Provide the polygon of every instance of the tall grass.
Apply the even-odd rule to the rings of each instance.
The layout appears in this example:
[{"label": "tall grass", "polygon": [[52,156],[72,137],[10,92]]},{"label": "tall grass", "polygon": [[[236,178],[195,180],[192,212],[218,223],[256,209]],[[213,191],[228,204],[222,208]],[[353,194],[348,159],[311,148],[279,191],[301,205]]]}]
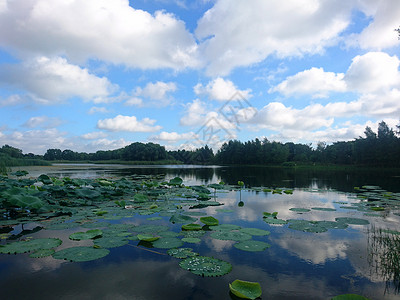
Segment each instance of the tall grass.
[{"label": "tall grass", "polygon": [[11,167],[20,166],[45,166],[52,165],[48,162],[43,160],[38,159],[24,158],[15,158],[3,153],[0,153],[0,174],[5,174],[9,172]]}]

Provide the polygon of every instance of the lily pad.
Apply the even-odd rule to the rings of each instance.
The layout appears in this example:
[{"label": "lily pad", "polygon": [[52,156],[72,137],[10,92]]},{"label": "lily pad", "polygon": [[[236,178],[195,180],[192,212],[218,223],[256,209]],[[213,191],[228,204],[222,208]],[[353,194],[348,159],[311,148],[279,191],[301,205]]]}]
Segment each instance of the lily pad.
[{"label": "lily pad", "polygon": [[181,185],[183,182],[182,178],[178,177],[176,177],[172,179],[169,181],[170,186],[171,185]]},{"label": "lily pad", "polygon": [[369,223],[369,221],[365,219],[356,218],[346,217],[339,217],[334,219],[338,222],[340,222],[345,223],[351,225],[368,225]]},{"label": "lily pad", "polygon": [[195,252],[193,252],[193,249],[189,248],[176,248],[172,249],[167,250],[167,254],[176,258],[184,259],[185,258],[189,257],[198,256],[199,254]]},{"label": "lily pad", "polygon": [[155,248],[169,249],[172,248],[178,248],[182,246],[183,246],[184,242],[181,240],[177,238],[172,237],[170,238],[163,238],[159,239],[152,243]]},{"label": "lily pad", "polygon": [[95,245],[102,248],[111,248],[120,247],[125,245],[129,243],[128,239],[124,237],[114,236],[116,237],[102,237],[95,240],[94,241],[94,245]]},{"label": "lily pad", "polygon": [[301,208],[290,208],[289,210],[296,212],[302,213],[305,212],[309,212],[310,210],[311,209]]},{"label": "lily pad", "polygon": [[82,240],[93,239],[102,236],[102,231],[98,229],[92,229],[94,230],[89,230],[85,232],[78,232],[74,233],[69,236],[69,239],[74,240]]},{"label": "lily pad", "polygon": [[282,219],[268,218],[263,218],[263,221],[269,224],[280,225],[287,224],[287,221]]},{"label": "lily pad", "polygon": [[72,247],[70,248],[62,249],[62,250],[55,252],[52,256],[56,259],[61,259],[70,261],[75,262],[83,262],[90,261],[102,258],[109,254],[110,252],[109,250],[104,248],[84,247]]},{"label": "lily pad", "polygon": [[333,208],[319,207],[314,207],[310,209],[314,210],[323,211],[330,212],[335,211],[337,210]]},{"label": "lily pad", "polygon": [[0,245],[0,253],[10,254],[23,253],[40,250],[41,249],[49,249],[54,248],[59,246],[62,242],[60,239],[56,238],[41,238],[39,239],[34,239],[26,241],[19,241],[4,245]]},{"label": "lily pad", "polygon": [[182,230],[193,230],[197,231],[198,230],[202,230],[202,226],[198,224],[191,223],[191,224],[182,225]]},{"label": "lily pad", "polygon": [[219,232],[214,232],[210,234],[211,237],[215,239],[224,240],[243,241],[249,240],[253,237],[250,235],[242,232],[236,231],[217,231]]},{"label": "lily pad", "polygon": [[236,280],[229,284],[230,291],[235,295],[240,298],[247,299],[255,299],[261,296],[262,292],[260,284],[256,282],[252,282],[239,280]]},{"label": "lily pad", "polygon": [[187,238],[182,238],[182,241],[188,243],[200,243],[201,241],[201,239],[193,237],[185,237]]},{"label": "lily pad", "polygon": [[229,273],[232,269],[232,265],[228,262],[215,258],[203,256],[193,256],[195,257],[190,257],[183,260],[179,263],[180,267],[186,270],[188,270],[197,275],[206,277],[210,277],[221,276]]},{"label": "lily pad", "polygon": [[139,203],[143,203],[147,201],[148,201],[148,197],[147,195],[138,193],[139,194],[135,194],[133,198],[134,202]]},{"label": "lily pad", "polygon": [[41,249],[29,255],[32,258],[41,258],[50,256],[55,253],[55,250],[53,249]]},{"label": "lily pad", "polygon": [[186,224],[194,222],[198,219],[187,215],[179,214],[174,214],[170,219],[169,221],[172,223],[182,223]]},{"label": "lily pad", "polygon": [[248,251],[252,252],[263,251],[271,246],[270,244],[260,241],[250,240],[246,240],[248,241],[244,241],[234,244],[234,247],[241,250]]},{"label": "lily pad", "polygon": [[140,241],[151,242],[153,242],[159,239],[159,238],[160,237],[149,234],[138,234],[137,237]]},{"label": "lily pad", "polygon": [[212,230],[217,231],[224,231],[239,230],[241,227],[237,225],[231,224],[220,224],[222,225],[212,226],[208,227]]},{"label": "lily pad", "polygon": [[219,225],[219,223],[218,219],[215,218],[211,216],[206,216],[208,217],[202,217],[201,216],[200,221],[206,225],[210,226],[214,226]]},{"label": "lily pad", "polygon": [[254,236],[263,236],[271,234],[269,233],[271,232],[266,230],[255,228],[242,228],[238,231]]}]

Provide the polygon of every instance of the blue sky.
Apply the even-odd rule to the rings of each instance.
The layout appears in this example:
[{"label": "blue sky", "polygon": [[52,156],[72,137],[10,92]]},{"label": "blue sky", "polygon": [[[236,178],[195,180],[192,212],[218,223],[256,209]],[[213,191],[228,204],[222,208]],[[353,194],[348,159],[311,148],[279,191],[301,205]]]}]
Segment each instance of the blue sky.
[{"label": "blue sky", "polygon": [[400,0],[262,0],[256,1],[234,0],[157,0],[153,1],[97,0],[0,0],[0,145],[8,144],[21,149],[26,153],[44,154],[47,149],[54,148],[91,152],[120,148],[134,142],[156,142],[170,149],[192,149],[207,144],[216,150],[228,139],[250,140],[257,138],[285,142],[308,143],[346,141],[362,136],[366,125],[376,131],[378,123],[383,119],[391,128],[400,122],[400,83],[399,58],[400,42],[396,30],[400,25]]}]

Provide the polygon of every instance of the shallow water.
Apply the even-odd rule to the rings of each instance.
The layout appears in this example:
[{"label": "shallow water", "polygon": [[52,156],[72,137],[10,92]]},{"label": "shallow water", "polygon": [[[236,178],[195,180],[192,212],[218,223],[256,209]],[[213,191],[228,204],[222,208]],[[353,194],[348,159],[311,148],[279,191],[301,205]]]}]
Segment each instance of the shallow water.
[{"label": "shallow water", "polygon": [[[128,177],[132,175],[161,175],[167,180],[179,175],[186,185],[216,183],[223,181],[228,184],[233,184],[242,179],[247,187],[242,191],[225,191],[216,193],[217,200],[225,205],[192,210],[214,216],[222,224],[235,224],[240,226],[263,229],[272,232],[266,236],[253,236],[254,240],[267,242],[272,247],[260,252],[251,252],[235,249],[235,241],[214,239],[207,232],[198,244],[185,243],[184,247],[190,247],[203,256],[210,256],[230,262],[233,270],[228,274],[220,277],[201,277],[179,267],[179,259],[166,255],[165,249],[139,247],[137,241],[132,241],[127,245],[111,249],[111,254],[94,262],[74,263],[54,259],[50,257],[34,259],[25,254],[11,255],[0,254],[0,282],[1,299],[229,299],[235,299],[229,292],[229,283],[237,279],[260,282],[262,289],[262,299],[328,299],[339,294],[354,293],[373,299],[399,299],[398,282],[393,282],[393,274],[379,265],[379,245],[377,250],[373,232],[378,228],[399,230],[398,210],[390,209],[374,213],[378,216],[366,216],[363,211],[342,208],[359,202],[354,193],[354,186],[377,185],[386,190],[396,192],[400,191],[400,178],[394,173],[374,173],[349,171],[333,172],[300,171],[291,169],[183,166],[166,166],[59,165],[50,167],[27,169],[34,178],[43,173],[53,176],[77,178],[109,178]],[[270,225],[263,221],[263,212],[278,212],[278,217],[285,220],[296,219],[319,221],[333,221],[338,217],[354,217],[368,220],[370,225],[350,225],[345,229],[332,229],[319,233],[304,232],[291,229],[287,225]],[[159,216],[155,213],[148,216],[139,215],[109,222],[140,224],[159,224],[168,225],[172,231],[179,232],[182,224],[171,224],[168,216],[154,222],[147,219]],[[35,237],[60,237],[64,242],[59,248],[66,248],[77,243],[88,243],[68,240],[68,235],[81,229],[67,230],[42,230],[30,236]],[[293,189],[293,194],[276,194],[247,188],[256,186],[288,188]],[[310,212],[300,213],[289,210],[292,208],[310,208]],[[316,207],[331,208],[337,211],[312,210]],[[36,224],[26,224],[23,229],[32,229]],[[16,227],[13,231],[18,232],[22,228]],[[242,201],[244,206],[237,206]]]}]

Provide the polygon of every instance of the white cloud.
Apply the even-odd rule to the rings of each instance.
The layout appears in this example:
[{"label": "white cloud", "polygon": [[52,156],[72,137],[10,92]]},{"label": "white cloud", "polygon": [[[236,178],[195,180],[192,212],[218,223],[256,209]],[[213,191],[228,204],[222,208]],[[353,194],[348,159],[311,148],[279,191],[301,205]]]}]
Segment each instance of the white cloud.
[{"label": "white cloud", "polygon": [[400,79],[399,66],[400,62],[397,56],[391,56],[383,52],[370,52],[363,55],[359,55],[354,58],[344,78],[347,83],[350,90],[355,90],[362,93],[376,91],[382,89],[387,89],[395,86],[400,87]]},{"label": "white cloud", "polygon": [[399,70],[400,60],[396,55],[392,56],[383,52],[368,52],[368,53],[354,57],[350,66],[345,74],[341,73],[326,72],[321,68],[312,68],[288,77],[278,85],[270,89],[269,92],[279,92],[286,96],[310,94],[320,96],[327,96],[328,92],[355,92],[365,94],[373,92],[378,93],[386,92],[393,88],[400,86],[400,74]]},{"label": "white cloud", "polygon": [[66,132],[61,132],[56,129],[47,129],[45,130],[30,130],[22,132],[23,131],[14,131],[9,134],[5,134],[2,136],[0,136],[0,145],[7,144],[17,148],[22,149],[24,153],[44,154],[47,149],[54,148],[64,149],[68,148],[71,149],[74,145],[71,141],[66,138]]},{"label": "white cloud", "polygon": [[179,20],[172,14],[162,11],[157,11],[152,15],[145,11],[132,8],[127,0],[97,0],[75,1],[33,0],[17,0],[7,2],[7,9],[2,8],[2,14],[0,20],[0,28],[8,28],[0,32],[0,44],[10,49],[24,57],[34,55],[38,53],[49,56],[58,55],[66,55],[71,61],[80,63],[88,59],[95,58],[116,64],[123,64],[130,67],[146,69],[151,68],[167,68],[180,69],[197,66],[199,61],[196,59],[197,45],[192,35],[186,30],[184,22]]},{"label": "white cloud", "polygon": [[18,65],[4,65],[0,70],[0,83],[25,90],[28,94],[32,95],[32,99],[45,104],[52,104],[74,96],[78,96],[86,100],[92,100],[97,97],[106,97],[117,88],[104,77],[100,78],[90,73],[87,69],[74,65],[69,64],[66,59],[60,57],[50,58],[41,56]]},{"label": "white cloud", "polygon": [[126,141],[123,139],[112,140],[103,138],[99,138],[101,139],[96,139],[85,145],[83,150],[81,151],[95,152],[99,150],[112,150],[122,148],[130,144],[131,142]]},{"label": "white cloud", "polygon": [[275,92],[279,92],[285,96],[289,96],[299,94],[314,94],[314,97],[327,97],[328,92],[332,91],[343,92],[346,90],[346,84],[343,80],[345,74],[341,73],[336,74],[332,72],[326,72],[321,68],[317,68],[313,67],[313,68],[298,73],[292,76],[287,77],[284,81],[269,90],[270,93]]},{"label": "white cloud", "polygon": [[397,0],[376,0],[372,1],[360,1],[362,4],[361,9],[369,16],[373,18],[370,24],[360,33],[351,35],[347,40],[347,44],[353,46],[358,46],[364,49],[369,49],[380,50],[391,47],[398,46],[400,42],[397,38],[398,34],[393,30],[399,27],[400,11],[400,2]]},{"label": "white cloud", "polygon": [[225,101],[229,100],[238,95],[247,99],[250,97],[251,90],[249,89],[244,90],[240,90],[236,87],[232,81],[228,80],[219,77],[209,82],[205,87],[200,83],[194,86],[194,92],[198,95],[206,95],[209,99],[221,101]]},{"label": "white cloud", "polygon": [[158,135],[151,137],[152,140],[161,141],[172,142],[176,142],[182,140],[187,140],[192,139],[196,137],[195,133],[191,132],[186,133],[168,132],[163,131]]},{"label": "white cloud", "polygon": [[93,140],[107,137],[107,134],[103,132],[91,132],[89,133],[83,134],[81,137],[84,139],[89,140]]},{"label": "white cloud", "polygon": [[58,119],[45,116],[39,116],[35,117],[31,117],[27,122],[25,122],[24,126],[31,128],[39,127],[46,128],[53,128],[59,126],[61,123],[62,122]]},{"label": "white cloud", "polygon": [[234,68],[240,66],[247,66],[260,62],[270,55],[275,55],[281,58],[311,54],[322,53],[326,47],[333,45],[338,42],[338,36],[350,24],[352,5],[351,1],[339,2],[332,0],[325,1],[317,0],[296,0],[282,1],[276,0],[266,1],[262,0],[252,1],[251,5],[245,0],[234,1],[230,0],[218,0],[211,9],[207,11],[199,21],[196,31],[197,38],[203,41],[200,47],[203,55],[208,62],[208,74],[226,75]]},{"label": "white cloud", "polygon": [[99,120],[97,124],[97,128],[112,131],[117,131],[140,132],[152,132],[160,130],[163,127],[159,126],[153,126],[156,121],[148,118],[145,118],[140,121],[139,122],[135,116],[127,116],[119,115],[114,118]]},{"label": "white cloud", "polygon": [[155,83],[149,82],[144,88],[140,87],[137,87],[133,94],[134,97],[130,98],[126,101],[126,105],[131,105],[142,106],[145,102],[139,97],[146,98],[145,104],[153,106],[164,106],[170,103],[172,97],[168,94],[177,90],[176,84],[172,82],[166,82],[158,81]]},{"label": "white cloud", "polygon": [[88,112],[89,114],[102,113],[106,113],[111,112],[105,107],[98,107],[94,106],[93,108],[92,106]]}]

